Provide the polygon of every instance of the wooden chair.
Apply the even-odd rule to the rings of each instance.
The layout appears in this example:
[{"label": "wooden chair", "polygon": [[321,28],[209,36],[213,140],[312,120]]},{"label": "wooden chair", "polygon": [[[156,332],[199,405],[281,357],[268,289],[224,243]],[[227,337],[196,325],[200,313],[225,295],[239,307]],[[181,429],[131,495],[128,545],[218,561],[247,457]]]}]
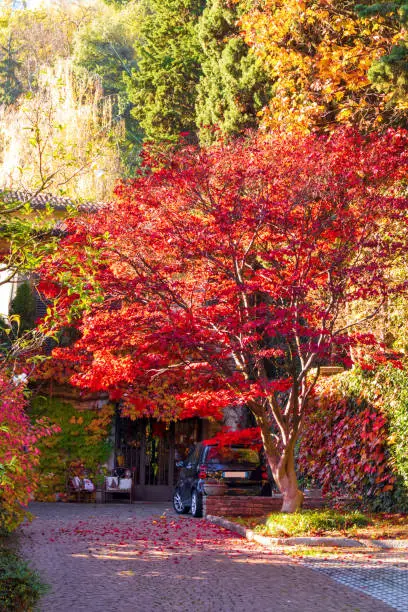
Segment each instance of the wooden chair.
[{"label": "wooden chair", "polygon": [[88,480],[88,482],[91,482],[90,479],[82,479],[76,475],[68,474],[67,483],[67,487],[68,499],[74,498],[76,502],[89,502],[96,501],[96,489],[94,484],[92,489],[87,486],[84,480]]},{"label": "wooden chair", "polygon": [[103,498],[105,504],[108,500],[109,496],[111,500],[114,495],[120,494],[125,496],[129,496],[129,503],[132,503],[133,499],[133,482],[132,478],[123,478],[118,476],[112,475],[114,476],[106,476],[104,486],[104,494]]}]

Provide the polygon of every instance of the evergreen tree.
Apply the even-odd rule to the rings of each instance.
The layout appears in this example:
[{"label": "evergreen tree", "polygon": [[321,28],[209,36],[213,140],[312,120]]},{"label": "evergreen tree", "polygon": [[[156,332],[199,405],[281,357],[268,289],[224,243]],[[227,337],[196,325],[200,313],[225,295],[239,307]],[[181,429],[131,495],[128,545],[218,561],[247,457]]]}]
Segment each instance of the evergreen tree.
[{"label": "evergreen tree", "polygon": [[408,4],[407,0],[390,0],[392,1],[373,2],[367,2],[364,4],[360,4],[356,5],[356,9],[361,17],[375,16],[388,17],[391,15],[403,22],[407,22],[408,18]]},{"label": "evergreen tree", "polygon": [[132,114],[138,120],[148,139],[156,141],[178,139],[180,132],[196,132],[195,113],[196,89],[201,74],[200,49],[197,33],[197,22],[204,5],[204,0],[145,0],[144,5],[145,10],[141,24],[140,38],[136,45],[136,58],[139,68],[132,70],[132,76],[127,79],[129,97],[133,104]]},{"label": "evergreen tree", "polygon": [[16,101],[23,91],[23,87],[18,75],[18,71],[20,67],[20,63],[17,58],[18,51],[14,50],[14,42],[10,34],[6,42],[0,46],[0,104],[10,105]]},{"label": "evergreen tree", "polygon": [[257,127],[257,113],[268,103],[271,93],[271,83],[260,64],[240,35],[238,21],[241,10],[239,3],[234,3],[227,0],[209,0],[200,20],[198,28],[199,40],[203,50],[202,70],[203,74],[199,82],[196,109],[198,125],[200,129],[200,138],[204,143],[213,140],[217,133],[213,128],[218,128],[222,134],[236,134],[248,128]]},{"label": "evergreen tree", "polygon": [[392,0],[394,1],[379,2],[357,5],[356,10],[360,17],[371,17],[387,24],[389,28],[389,43],[383,56],[373,63],[368,73],[369,79],[378,90],[386,94],[388,101],[387,107],[389,117],[387,123],[394,123],[406,127],[408,123],[407,118],[408,72],[408,41],[406,33],[406,28],[408,24],[408,0]]},{"label": "evergreen tree", "polygon": [[11,303],[10,311],[10,315],[19,315],[18,333],[21,334],[34,328],[35,324],[36,307],[36,303],[32,287],[28,281],[25,281],[18,286],[16,294]]}]

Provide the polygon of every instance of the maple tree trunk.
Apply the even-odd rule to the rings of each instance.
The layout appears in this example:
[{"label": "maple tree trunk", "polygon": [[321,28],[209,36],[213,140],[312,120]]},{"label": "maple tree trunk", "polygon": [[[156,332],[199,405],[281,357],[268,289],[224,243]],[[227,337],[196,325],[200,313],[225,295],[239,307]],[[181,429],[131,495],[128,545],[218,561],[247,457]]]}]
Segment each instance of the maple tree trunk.
[{"label": "maple tree trunk", "polygon": [[270,431],[270,427],[266,420],[261,417],[257,417],[257,422],[261,429],[261,434],[264,445],[265,454],[276,484],[283,496],[283,501],[281,511],[290,513],[295,512],[302,507],[304,496],[303,492],[299,490],[298,485],[295,467],[295,459],[294,455],[295,441],[294,439],[288,442],[288,443],[281,453],[278,453],[275,446],[272,441]]},{"label": "maple tree trunk", "polygon": [[283,501],[281,511],[290,513],[295,512],[302,507],[304,495],[299,489],[296,474],[294,460],[294,453],[291,449],[287,458],[282,458],[278,465],[278,469],[272,472],[276,483],[283,496]]}]

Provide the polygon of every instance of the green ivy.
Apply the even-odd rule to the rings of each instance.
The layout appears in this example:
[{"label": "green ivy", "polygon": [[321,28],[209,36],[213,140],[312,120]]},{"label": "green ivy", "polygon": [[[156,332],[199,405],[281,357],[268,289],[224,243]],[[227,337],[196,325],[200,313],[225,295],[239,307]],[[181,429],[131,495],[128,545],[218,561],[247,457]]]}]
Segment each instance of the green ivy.
[{"label": "green ivy", "polygon": [[38,445],[41,451],[40,462],[40,480],[37,498],[44,501],[54,501],[56,495],[64,497],[68,472],[72,464],[82,464],[93,479],[100,466],[108,459],[111,449],[111,442],[109,437],[113,412],[113,408],[108,405],[99,410],[79,410],[69,403],[54,398],[38,397],[33,400],[30,412],[31,417],[35,419],[46,417],[54,424],[60,426],[61,432],[46,439]]}]

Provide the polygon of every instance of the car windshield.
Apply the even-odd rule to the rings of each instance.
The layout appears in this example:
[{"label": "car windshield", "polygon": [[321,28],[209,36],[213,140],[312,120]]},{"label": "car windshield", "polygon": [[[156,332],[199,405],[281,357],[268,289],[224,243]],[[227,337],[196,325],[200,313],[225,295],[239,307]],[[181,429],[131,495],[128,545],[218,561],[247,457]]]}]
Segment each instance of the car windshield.
[{"label": "car windshield", "polygon": [[255,449],[240,447],[210,447],[207,456],[207,464],[236,464],[255,465],[259,465],[260,459],[258,451]]}]

